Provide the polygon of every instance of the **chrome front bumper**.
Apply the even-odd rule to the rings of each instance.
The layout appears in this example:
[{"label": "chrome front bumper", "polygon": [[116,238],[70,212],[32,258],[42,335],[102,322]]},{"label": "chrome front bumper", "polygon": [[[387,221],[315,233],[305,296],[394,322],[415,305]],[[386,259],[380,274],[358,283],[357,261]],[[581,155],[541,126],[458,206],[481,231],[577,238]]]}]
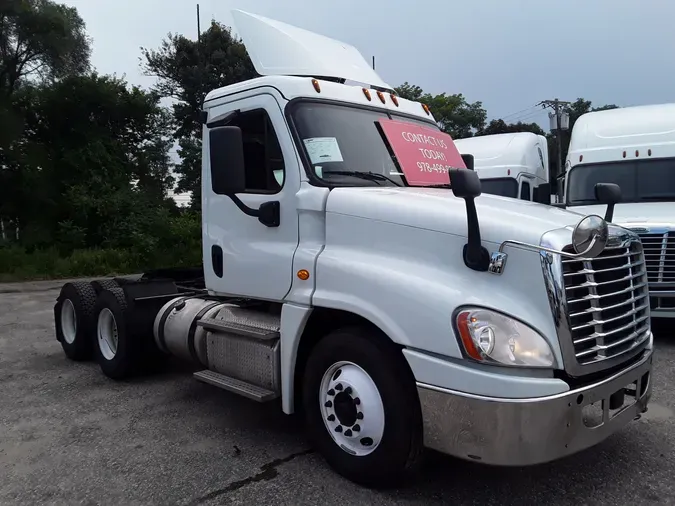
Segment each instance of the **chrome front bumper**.
[{"label": "chrome front bumper", "polygon": [[[629,368],[595,384],[560,394],[541,398],[519,399],[490,398],[458,392],[418,383],[418,390],[424,422],[424,438],[425,446],[453,456],[488,464],[508,466],[522,466],[543,463],[563,457],[593,446],[622,428],[646,410],[652,391],[651,375],[654,350],[645,350],[641,360]],[[614,397],[611,407],[619,409],[610,409],[610,397]]]}]

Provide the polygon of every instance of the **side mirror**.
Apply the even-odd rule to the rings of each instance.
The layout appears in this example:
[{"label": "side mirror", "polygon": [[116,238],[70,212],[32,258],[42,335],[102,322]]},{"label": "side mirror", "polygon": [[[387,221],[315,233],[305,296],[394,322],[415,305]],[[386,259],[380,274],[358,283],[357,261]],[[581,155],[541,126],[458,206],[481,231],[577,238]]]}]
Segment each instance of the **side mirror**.
[{"label": "side mirror", "polygon": [[612,222],[614,209],[616,203],[620,202],[621,198],[621,189],[617,184],[611,183],[597,183],[594,188],[595,192],[595,196],[598,201],[603,204],[607,204],[607,210],[604,218],[606,222]]},{"label": "side mirror", "polygon": [[224,195],[232,195],[243,192],[245,188],[244,156],[241,129],[235,126],[220,126],[209,129],[211,183],[213,191],[217,194]]},{"label": "side mirror", "polygon": [[461,154],[461,157],[467,169],[472,170],[474,170],[474,156],[471,154]]},{"label": "side mirror", "polygon": [[476,209],[474,199],[481,194],[481,183],[477,173],[472,170],[462,169],[450,169],[449,174],[452,191],[456,196],[465,200],[467,216],[467,231],[468,241],[463,250],[463,254],[465,265],[470,268],[477,271],[487,271],[490,263],[490,255],[486,248],[482,246],[481,241],[479,223]]},{"label": "side mirror", "polygon": [[549,205],[551,204],[551,187],[550,183],[544,183],[534,188],[533,195],[533,201],[544,204]]}]

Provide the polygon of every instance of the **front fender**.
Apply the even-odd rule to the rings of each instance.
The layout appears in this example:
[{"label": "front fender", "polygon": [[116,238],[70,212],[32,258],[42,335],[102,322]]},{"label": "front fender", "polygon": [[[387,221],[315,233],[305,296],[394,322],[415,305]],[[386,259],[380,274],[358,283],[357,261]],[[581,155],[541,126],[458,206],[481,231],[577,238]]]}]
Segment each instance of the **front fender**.
[{"label": "front fender", "polygon": [[[472,271],[464,265],[462,255],[465,238],[416,228],[341,215],[331,217],[333,229],[349,230],[349,234],[328,235],[325,248],[318,258],[316,270],[316,290],[313,297],[313,305],[352,312],[370,321],[400,345],[449,357],[462,358],[462,353],[453,329],[453,314],[460,306],[475,305],[493,309],[517,318],[532,327],[548,340],[559,366],[563,365],[560,350],[546,292],[538,253],[512,249],[503,275]],[[495,245],[487,244],[488,248],[496,249]]]}]

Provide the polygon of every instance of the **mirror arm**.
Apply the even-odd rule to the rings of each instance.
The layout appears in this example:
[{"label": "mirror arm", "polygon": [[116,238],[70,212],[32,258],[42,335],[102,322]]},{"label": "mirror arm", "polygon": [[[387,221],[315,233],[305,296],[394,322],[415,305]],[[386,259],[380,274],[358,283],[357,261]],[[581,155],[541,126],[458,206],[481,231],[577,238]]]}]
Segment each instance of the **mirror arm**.
[{"label": "mirror arm", "polygon": [[228,195],[239,209],[248,216],[259,218],[258,221],[264,225],[270,227],[278,227],[280,224],[280,201],[270,201],[262,203],[258,209],[250,208],[236,195],[232,194],[233,195]]},{"label": "mirror arm", "polygon": [[611,223],[613,218],[613,214],[615,205],[614,203],[609,203],[604,218],[606,222]]},{"label": "mirror arm", "polygon": [[520,249],[534,251],[543,251],[560,255],[567,258],[584,258],[587,252],[591,251],[597,240],[598,239],[594,237],[586,250],[580,253],[570,253],[542,246],[538,246],[514,240],[507,240],[501,243],[499,249],[499,253],[504,254],[504,250],[507,244]]},{"label": "mirror arm", "polygon": [[465,201],[467,216],[467,243],[464,247],[463,254],[465,265],[470,268],[477,271],[487,271],[489,266],[490,256],[486,248],[482,246],[481,241],[480,230],[476,207],[473,197],[465,197]]}]

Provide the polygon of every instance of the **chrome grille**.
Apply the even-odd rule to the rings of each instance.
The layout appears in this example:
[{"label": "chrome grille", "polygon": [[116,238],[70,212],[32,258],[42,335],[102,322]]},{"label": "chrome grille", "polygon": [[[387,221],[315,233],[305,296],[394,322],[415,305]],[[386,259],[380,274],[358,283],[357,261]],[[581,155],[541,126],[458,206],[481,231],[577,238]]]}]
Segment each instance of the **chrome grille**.
[{"label": "chrome grille", "polygon": [[[617,357],[632,350],[649,338],[650,331],[650,316],[647,273],[641,242],[635,239],[611,247],[611,243],[597,258],[582,260],[563,257],[562,262],[564,288],[574,353],[577,363],[582,366]],[[572,248],[564,248],[566,252],[573,253]]]},{"label": "chrome grille", "polygon": [[642,242],[645,256],[647,273],[650,284],[663,283],[675,283],[675,231],[638,233]]}]

